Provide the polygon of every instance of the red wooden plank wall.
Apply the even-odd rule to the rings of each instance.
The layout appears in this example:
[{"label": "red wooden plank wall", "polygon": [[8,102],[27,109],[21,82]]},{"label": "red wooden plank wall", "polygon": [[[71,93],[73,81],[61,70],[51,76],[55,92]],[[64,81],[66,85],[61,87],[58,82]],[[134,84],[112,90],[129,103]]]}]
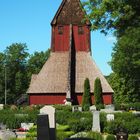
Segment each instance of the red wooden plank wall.
[{"label": "red wooden plank wall", "polygon": [[[52,50],[55,51],[68,51],[69,49],[70,39],[69,41],[70,37],[70,27],[69,25],[65,25],[64,27],[63,25],[63,33],[61,34],[59,34],[58,28],[60,27],[58,26],[53,27],[52,32]],[[73,36],[75,48],[76,51],[89,51],[90,49],[90,30],[88,26],[82,26],[83,30],[83,34],[79,34],[78,31],[79,26],[75,26],[77,25],[73,26]]]},{"label": "red wooden plank wall", "polygon": [[[112,98],[112,94],[104,94],[103,96],[103,100],[104,104],[112,104],[113,102]],[[82,93],[81,95],[77,95],[77,99],[79,104],[83,103],[82,102]],[[92,102],[94,105],[94,96],[92,94],[91,99],[92,97]]]},{"label": "red wooden plank wall", "polygon": [[63,26],[63,33],[61,34],[58,33],[58,26],[54,27],[54,31],[53,35],[54,37],[52,41],[55,41],[51,43],[53,43],[53,48],[54,46],[53,51],[68,51],[69,49],[69,41],[70,31],[70,27],[68,24],[67,26]]},{"label": "red wooden plank wall", "polygon": [[64,101],[66,97],[66,94],[53,94],[49,95],[51,94],[47,95],[49,94],[45,95],[39,95],[41,94],[37,95],[29,95],[29,103],[30,105],[34,104],[38,105],[39,104],[64,104]]},{"label": "red wooden plank wall", "polygon": [[79,34],[78,32],[78,28],[80,27],[77,26],[73,26],[73,31],[74,39],[75,47],[76,51],[89,51],[90,49],[90,32],[89,34],[90,31],[88,27],[89,26],[85,26],[81,27],[83,28],[83,34]]},{"label": "red wooden plank wall", "polygon": [[[30,106],[32,104],[64,104],[64,100],[66,99],[66,94],[58,94],[54,93],[56,94],[49,94],[43,95],[37,94],[39,95],[29,95],[29,102]],[[103,97],[104,104],[112,104],[112,94],[104,94]],[[78,103],[81,104],[82,102],[82,94],[78,94],[77,97]],[[92,94],[91,99],[92,97],[92,103],[94,103],[94,97]]]}]

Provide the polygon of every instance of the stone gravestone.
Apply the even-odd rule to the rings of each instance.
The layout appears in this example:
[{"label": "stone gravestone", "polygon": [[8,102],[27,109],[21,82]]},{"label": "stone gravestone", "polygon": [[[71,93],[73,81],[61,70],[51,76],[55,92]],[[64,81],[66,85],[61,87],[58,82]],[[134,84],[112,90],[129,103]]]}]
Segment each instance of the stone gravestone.
[{"label": "stone gravestone", "polygon": [[78,111],[82,112],[82,107],[78,106],[72,106],[72,112],[77,112]]},{"label": "stone gravestone", "polygon": [[108,123],[110,121],[114,121],[114,114],[107,114],[107,116],[106,116]]},{"label": "stone gravestone", "polygon": [[92,131],[98,132],[102,131],[100,129],[100,112],[98,111],[94,111],[93,114],[93,120]]},{"label": "stone gravestone", "polygon": [[50,137],[49,120],[47,113],[46,115],[42,114],[39,114],[37,118],[37,140],[51,140]]},{"label": "stone gravestone", "polygon": [[96,107],[97,106],[93,105],[91,107],[90,105],[90,110],[91,112],[96,111]]},{"label": "stone gravestone", "polygon": [[127,130],[123,129],[124,128],[119,128],[117,131],[116,138],[117,136],[117,140],[127,140],[128,138],[128,134]]},{"label": "stone gravestone", "polygon": [[9,140],[13,138],[13,139],[16,138],[16,134],[13,132],[9,130],[1,130],[0,133],[0,139],[3,140]]},{"label": "stone gravestone", "polygon": [[0,130],[5,130],[6,129],[6,125],[5,125],[2,123],[0,123]]},{"label": "stone gravestone", "polygon": [[34,123],[21,123],[21,128],[25,129],[23,130],[29,130],[32,126],[33,128]]},{"label": "stone gravestone", "polygon": [[4,104],[0,104],[0,110],[3,110],[4,108]]},{"label": "stone gravestone", "polygon": [[56,140],[56,129],[55,116],[55,108],[51,106],[44,106],[44,107],[40,109],[40,114],[47,114],[49,118],[49,120],[50,134],[51,140]]}]

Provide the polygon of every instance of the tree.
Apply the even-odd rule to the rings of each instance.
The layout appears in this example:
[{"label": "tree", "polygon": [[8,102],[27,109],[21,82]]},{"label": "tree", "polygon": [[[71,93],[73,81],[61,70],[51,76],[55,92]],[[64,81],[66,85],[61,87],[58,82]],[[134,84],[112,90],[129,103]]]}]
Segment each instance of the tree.
[{"label": "tree", "polygon": [[7,87],[7,103],[12,104],[10,103],[14,103],[14,102],[18,96],[25,93],[27,89],[28,85],[27,74],[27,70],[26,68],[27,64],[26,64],[28,56],[27,48],[26,44],[16,43],[14,43],[6,48],[5,53],[5,65],[6,69]]},{"label": "tree", "polygon": [[[94,30],[98,29],[105,34],[111,31],[113,31],[117,39],[117,43],[115,44],[114,49],[112,55],[111,66],[114,72],[114,76],[116,77],[117,75],[117,81],[118,83],[115,82],[115,89],[114,88],[115,93],[115,97],[117,97],[115,102],[135,102],[140,101],[140,84],[139,86],[140,76],[139,72],[140,66],[139,62],[140,54],[140,48],[139,44],[140,36],[139,38],[140,30],[140,15],[139,11],[140,7],[140,1],[138,0],[132,1],[134,0],[117,0],[119,1],[113,0],[85,0],[84,5],[88,15],[86,18],[90,19],[92,24],[92,29]],[[116,89],[117,86],[118,89]]]},{"label": "tree", "polygon": [[126,30],[124,34],[118,41],[115,46],[113,51],[111,64],[113,71],[117,74],[120,79],[120,81],[123,81],[123,86],[124,84],[126,88],[123,93],[124,97],[127,97],[127,102],[136,102],[140,101],[140,83],[139,85],[140,80],[140,76],[139,72],[140,68],[140,31],[140,27],[138,28],[130,28]]},{"label": "tree", "polygon": [[49,58],[50,50],[48,50],[45,52],[36,52],[32,55],[29,56],[28,50],[26,44],[20,43],[14,43],[7,47],[4,53],[0,53],[0,102],[3,103],[4,103],[5,82],[5,71],[6,73],[6,81],[7,85],[6,89],[7,93],[7,103],[12,105],[21,94],[25,94],[29,85],[32,73],[38,73],[48,58]]},{"label": "tree", "polygon": [[118,74],[114,73],[111,73],[108,77],[107,79],[112,88],[113,88],[114,92],[113,96],[114,102],[115,103],[124,103],[128,101],[128,99],[127,95],[123,94],[126,93],[127,89],[125,83],[125,79],[123,79],[119,78]]},{"label": "tree", "polygon": [[82,98],[82,106],[83,110],[88,111],[91,104],[92,104],[90,92],[90,85],[89,80],[87,77],[84,82],[84,92]]},{"label": "tree", "polygon": [[85,17],[91,20],[92,25],[92,29],[94,30],[99,29],[102,31],[100,32],[106,33],[111,30],[116,31],[117,31],[117,36],[121,36],[128,27],[139,27],[140,25],[140,21],[139,23],[140,17],[139,11],[140,7],[140,1],[138,0],[99,0],[84,0],[83,4],[88,14],[89,15]]},{"label": "tree", "polygon": [[5,81],[5,77],[4,79],[5,72],[4,61],[5,57],[4,53],[0,53],[0,103],[3,103],[4,105],[4,91]]},{"label": "tree", "polygon": [[99,78],[97,78],[95,79],[94,88],[94,104],[97,105],[103,104],[102,90],[101,82]]}]

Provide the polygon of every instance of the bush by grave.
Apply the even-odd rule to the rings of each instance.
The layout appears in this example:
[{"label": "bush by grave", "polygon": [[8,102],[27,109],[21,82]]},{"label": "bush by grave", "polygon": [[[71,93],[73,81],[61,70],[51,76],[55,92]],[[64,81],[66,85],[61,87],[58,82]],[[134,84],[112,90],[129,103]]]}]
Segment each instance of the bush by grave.
[{"label": "bush by grave", "polygon": [[108,136],[107,134],[106,140],[116,140],[115,136],[111,134],[109,134]]},{"label": "bush by grave", "polygon": [[94,84],[94,103],[95,105],[99,105],[103,104],[102,90],[101,82],[99,78],[96,78]]},{"label": "bush by grave", "polygon": [[82,98],[82,107],[84,111],[88,111],[90,106],[91,106],[92,100],[91,102],[90,88],[90,83],[88,78],[86,78],[84,82],[84,92]]}]

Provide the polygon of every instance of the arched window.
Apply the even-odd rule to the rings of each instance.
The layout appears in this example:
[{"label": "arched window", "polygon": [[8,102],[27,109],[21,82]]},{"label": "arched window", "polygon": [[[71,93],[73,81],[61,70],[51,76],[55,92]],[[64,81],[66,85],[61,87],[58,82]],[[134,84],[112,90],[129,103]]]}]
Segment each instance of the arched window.
[{"label": "arched window", "polygon": [[59,35],[63,34],[63,26],[58,26],[58,34],[61,34]]},{"label": "arched window", "polygon": [[84,34],[84,30],[82,26],[78,26],[78,34]]}]

